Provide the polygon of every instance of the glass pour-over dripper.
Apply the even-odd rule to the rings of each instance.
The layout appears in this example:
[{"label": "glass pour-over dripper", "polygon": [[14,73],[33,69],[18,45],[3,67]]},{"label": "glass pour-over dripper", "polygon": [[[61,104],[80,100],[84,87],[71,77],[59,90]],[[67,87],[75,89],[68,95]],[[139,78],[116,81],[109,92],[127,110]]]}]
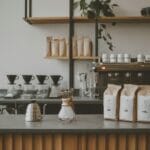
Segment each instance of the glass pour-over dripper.
[{"label": "glass pour-over dripper", "polygon": [[60,90],[61,92],[59,81],[63,79],[64,78],[60,75],[52,75],[50,76],[53,82],[51,88],[50,97],[60,97]]}]

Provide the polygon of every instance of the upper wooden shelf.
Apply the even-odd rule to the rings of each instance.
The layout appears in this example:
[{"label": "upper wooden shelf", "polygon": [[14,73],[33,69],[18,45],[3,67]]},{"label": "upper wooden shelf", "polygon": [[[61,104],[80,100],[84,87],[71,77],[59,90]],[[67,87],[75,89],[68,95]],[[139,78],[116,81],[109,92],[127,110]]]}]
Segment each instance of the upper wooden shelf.
[{"label": "upper wooden shelf", "polygon": [[150,71],[150,63],[131,63],[127,64],[101,64],[98,66],[97,66],[95,71],[100,72],[104,72],[119,71]]},{"label": "upper wooden shelf", "polygon": [[[99,22],[102,23],[114,23],[112,22],[121,23],[150,23],[150,17],[134,16],[117,16],[113,17],[99,17]],[[69,23],[69,17],[27,17],[29,18],[24,18],[25,21],[31,24],[56,24]],[[74,22],[77,23],[94,23],[95,21],[94,19],[90,19],[86,17],[74,17]]]},{"label": "upper wooden shelf", "polygon": [[[91,57],[73,57],[74,60],[98,60],[99,57],[89,56]],[[66,57],[61,57],[57,56],[59,57],[49,56],[44,58],[49,59],[53,59],[64,60],[68,60],[70,58]]]}]

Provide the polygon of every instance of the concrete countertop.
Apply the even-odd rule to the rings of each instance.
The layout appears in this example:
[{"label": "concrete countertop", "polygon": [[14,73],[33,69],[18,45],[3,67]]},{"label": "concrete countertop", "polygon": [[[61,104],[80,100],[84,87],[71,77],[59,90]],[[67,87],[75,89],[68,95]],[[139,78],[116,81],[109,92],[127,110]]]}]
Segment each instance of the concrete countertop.
[{"label": "concrete countertop", "polygon": [[[61,104],[61,99],[59,98],[41,99],[19,99],[21,98],[15,99],[9,99],[1,98],[0,101],[1,106],[3,104],[27,104],[31,102],[32,100],[36,100],[39,104],[45,104],[43,103],[50,104]],[[87,97],[74,97],[73,99],[75,104],[101,104],[103,103],[102,100],[98,99],[91,98]]]},{"label": "concrete countertop", "polygon": [[142,133],[147,132],[145,133],[150,133],[150,124],[139,123],[121,122],[104,120],[102,115],[77,115],[75,121],[67,123],[59,120],[57,116],[58,115],[46,115],[41,122],[25,122],[25,116],[23,115],[0,115],[0,132],[3,133],[25,133],[23,134],[30,133],[46,133],[50,132],[55,133],[110,133],[114,132],[116,133],[125,132],[123,133],[131,132]]}]

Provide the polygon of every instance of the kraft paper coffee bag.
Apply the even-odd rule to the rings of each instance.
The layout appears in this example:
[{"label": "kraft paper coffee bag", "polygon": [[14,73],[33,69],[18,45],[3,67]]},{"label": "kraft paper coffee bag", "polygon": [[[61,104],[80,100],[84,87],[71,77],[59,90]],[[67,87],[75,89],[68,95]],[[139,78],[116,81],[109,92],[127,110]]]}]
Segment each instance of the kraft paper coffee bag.
[{"label": "kraft paper coffee bag", "polygon": [[137,102],[137,121],[144,122],[150,122],[150,85],[145,86],[147,85],[143,86],[142,85],[138,93]]},{"label": "kraft paper coffee bag", "polygon": [[119,118],[120,120],[129,121],[136,121],[137,117],[137,92],[139,88],[139,86],[130,84],[125,84],[123,89],[121,93],[120,102],[120,109]]},{"label": "kraft paper coffee bag", "polygon": [[120,104],[119,102],[121,87],[120,85],[108,84],[108,86],[104,93],[104,119],[107,119],[118,120],[119,116],[119,104]]}]

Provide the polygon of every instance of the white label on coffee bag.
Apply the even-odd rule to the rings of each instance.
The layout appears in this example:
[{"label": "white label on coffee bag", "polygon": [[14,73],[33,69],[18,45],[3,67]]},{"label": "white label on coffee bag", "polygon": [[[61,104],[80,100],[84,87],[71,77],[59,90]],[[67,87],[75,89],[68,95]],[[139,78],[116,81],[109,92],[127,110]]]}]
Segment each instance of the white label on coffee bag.
[{"label": "white label on coffee bag", "polygon": [[110,119],[116,119],[116,97],[112,95],[104,95],[104,118],[107,119],[105,118]]},{"label": "white label on coffee bag", "polygon": [[150,96],[138,96],[138,112],[137,117],[138,121],[143,121],[150,122]]},{"label": "white label on coffee bag", "polygon": [[123,120],[132,121],[133,119],[133,105],[134,97],[132,96],[121,96],[120,107],[120,119]]}]

